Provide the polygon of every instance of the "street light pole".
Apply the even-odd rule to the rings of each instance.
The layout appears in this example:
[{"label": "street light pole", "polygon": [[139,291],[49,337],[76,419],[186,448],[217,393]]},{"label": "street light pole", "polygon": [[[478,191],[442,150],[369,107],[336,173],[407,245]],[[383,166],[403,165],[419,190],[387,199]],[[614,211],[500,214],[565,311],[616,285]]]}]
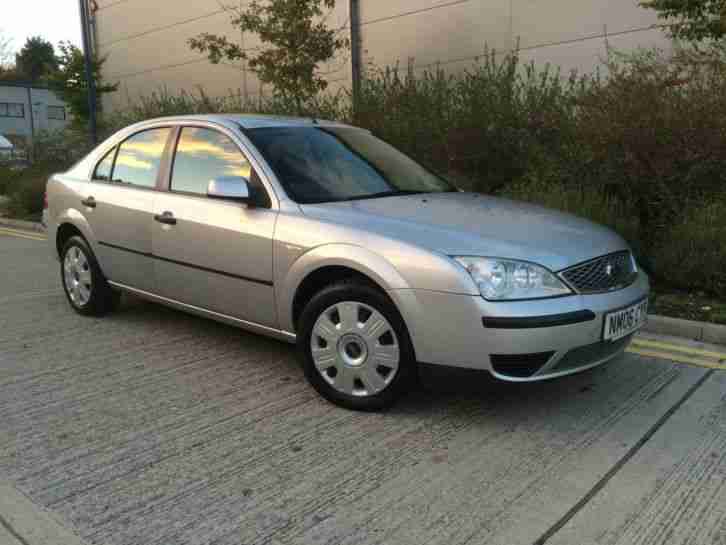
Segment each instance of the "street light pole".
[{"label": "street light pole", "polygon": [[88,9],[87,0],[79,0],[83,47],[84,51],[85,71],[88,89],[89,125],[90,140],[94,146],[97,142],[96,97],[96,89],[92,65],[92,58]]},{"label": "street light pole", "polygon": [[349,0],[349,20],[350,32],[351,64],[352,91],[354,107],[354,111],[356,110],[360,92],[361,72],[361,50],[360,27],[360,9],[359,0]]}]

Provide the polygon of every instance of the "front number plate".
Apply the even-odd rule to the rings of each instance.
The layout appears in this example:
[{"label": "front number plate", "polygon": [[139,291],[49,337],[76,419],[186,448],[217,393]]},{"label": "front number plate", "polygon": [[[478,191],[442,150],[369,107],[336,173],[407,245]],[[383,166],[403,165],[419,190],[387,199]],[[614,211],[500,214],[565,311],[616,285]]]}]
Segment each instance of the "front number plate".
[{"label": "front number plate", "polygon": [[645,299],[626,308],[606,314],[604,321],[603,340],[608,341],[614,341],[635,332],[643,326],[647,318],[648,299]]}]

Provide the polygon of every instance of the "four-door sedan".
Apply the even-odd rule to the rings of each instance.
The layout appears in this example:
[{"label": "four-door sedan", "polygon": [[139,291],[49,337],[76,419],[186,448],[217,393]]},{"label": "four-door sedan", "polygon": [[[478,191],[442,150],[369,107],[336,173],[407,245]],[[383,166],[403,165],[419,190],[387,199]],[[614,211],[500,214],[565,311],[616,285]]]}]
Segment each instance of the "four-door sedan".
[{"label": "four-door sedan", "polygon": [[625,242],[612,231],[573,216],[522,203],[457,190],[452,185],[365,130],[335,123],[306,119],[232,115],[211,115],[155,119],[121,129],[68,171],[51,177],[47,187],[49,239],[70,304],[80,314],[103,315],[114,308],[122,291],[297,344],[308,380],[325,399],[352,409],[378,409],[393,403],[416,378],[418,362],[488,370],[500,380],[535,381],[586,370],[622,354],[632,335],[645,321],[649,283]]}]

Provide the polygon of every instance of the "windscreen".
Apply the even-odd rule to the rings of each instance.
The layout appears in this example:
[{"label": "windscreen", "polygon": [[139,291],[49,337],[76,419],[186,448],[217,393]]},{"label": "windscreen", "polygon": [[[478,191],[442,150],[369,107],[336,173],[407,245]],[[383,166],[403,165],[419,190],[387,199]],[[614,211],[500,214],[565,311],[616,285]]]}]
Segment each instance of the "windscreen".
[{"label": "windscreen", "polygon": [[245,133],[266,159],[290,197],[300,203],[319,203],[383,197],[406,194],[457,191],[454,187],[393,147],[364,130],[345,127],[268,127],[247,130]]}]

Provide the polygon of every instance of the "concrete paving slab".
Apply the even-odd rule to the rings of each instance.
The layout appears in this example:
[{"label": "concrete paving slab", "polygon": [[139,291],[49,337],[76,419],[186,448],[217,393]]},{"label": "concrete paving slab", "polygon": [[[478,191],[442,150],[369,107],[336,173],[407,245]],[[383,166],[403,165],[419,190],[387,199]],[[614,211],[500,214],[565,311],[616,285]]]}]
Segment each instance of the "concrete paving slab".
[{"label": "concrete paving slab", "polygon": [[[352,543],[439,544],[491,543],[511,545],[535,543],[584,500],[598,499],[597,486],[610,487],[655,434],[686,407],[686,397],[700,393],[707,370],[631,354],[593,371],[560,380],[534,384],[503,384],[481,373],[442,371],[392,410],[378,415],[352,413],[323,402],[306,384],[290,346],[158,306],[128,299],[117,313],[100,320],[74,314],[65,302],[58,279],[58,268],[42,242],[0,237],[0,262],[8,280],[0,285],[0,476],[90,544],[128,545]],[[685,437],[683,448],[700,449],[698,441]],[[713,402],[720,394],[709,386],[707,397]],[[688,473],[674,473],[674,482],[688,478]]]},{"label": "concrete paving slab", "polygon": [[565,526],[549,541],[552,545],[651,544],[667,544],[722,545],[726,542],[726,421],[726,373],[713,373],[706,382],[605,487]]},{"label": "concrete paving slab", "polygon": [[0,519],[0,545],[25,545],[19,540],[17,536],[10,531],[3,523]]},{"label": "concrete paving slab", "polygon": [[0,481],[0,545],[17,545],[85,545],[79,537],[65,528],[49,513],[32,502],[8,483]]}]

